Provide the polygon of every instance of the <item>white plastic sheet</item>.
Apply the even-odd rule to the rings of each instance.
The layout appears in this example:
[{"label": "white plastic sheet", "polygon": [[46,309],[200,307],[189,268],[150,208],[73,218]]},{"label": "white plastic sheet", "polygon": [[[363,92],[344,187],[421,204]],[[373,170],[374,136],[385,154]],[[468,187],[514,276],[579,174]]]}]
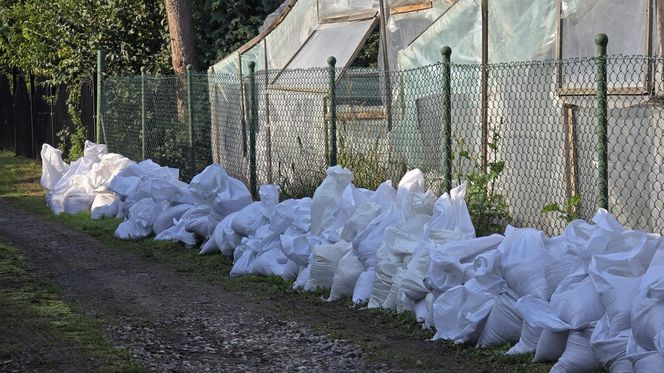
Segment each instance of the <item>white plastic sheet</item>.
[{"label": "white plastic sheet", "polygon": [[49,190],[54,188],[55,186],[69,168],[69,165],[62,160],[62,152],[58,149],[54,148],[48,144],[43,144],[41,152],[42,168],[42,172],[40,180],[42,187]]}]

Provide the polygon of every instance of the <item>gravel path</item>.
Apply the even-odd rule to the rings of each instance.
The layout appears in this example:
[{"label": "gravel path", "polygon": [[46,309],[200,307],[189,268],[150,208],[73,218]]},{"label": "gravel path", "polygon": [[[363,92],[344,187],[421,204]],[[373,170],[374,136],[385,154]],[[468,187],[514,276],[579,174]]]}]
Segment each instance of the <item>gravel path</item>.
[{"label": "gravel path", "polygon": [[41,217],[24,212],[5,199],[0,198],[0,239],[18,248],[37,275],[47,277],[61,289],[63,300],[80,306],[89,316],[101,319],[106,326],[106,334],[113,345],[128,348],[137,360],[152,370],[161,372],[288,371],[384,371],[393,369],[386,366],[369,365],[363,360],[361,349],[347,342],[314,333],[308,328],[293,321],[280,319],[277,315],[233,294],[223,292],[211,284],[207,284],[140,257],[126,250],[116,250],[104,245],[87,235]]}]

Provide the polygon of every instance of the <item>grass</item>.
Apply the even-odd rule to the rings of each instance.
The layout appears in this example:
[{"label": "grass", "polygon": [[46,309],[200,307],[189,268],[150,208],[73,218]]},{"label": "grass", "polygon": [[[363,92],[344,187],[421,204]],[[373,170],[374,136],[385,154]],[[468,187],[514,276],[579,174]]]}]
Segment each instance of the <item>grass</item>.
[{"label": "grass", "polygon": [[[232,292],[247,298],[261,307],[272,309],[285,319],[293,317],[310,320],[315,331],[326,333],[334,338],[348,340],[362,347],[366,351],[369,361],[390,361],[405,367],[426,370],[441,370],[440,359],[452,357],[459,361],[482,365],[484,371],[539,372],[549,371],[550,365],[531,363],[532,356],[505,356],[506,346],[484,349],[442,341],[435,342],[440,355],[434,355],[386,347],[390,343],[359,332],[357,326],[347,322],[357,322],[358,318],[399,330],[401,334],[417,340],[429,340],[434,334],[429,330],[423,330],[411,314],[396,314],[390,311],[373,309],[357,309],[348,298],[333,303],[323,302],[321,298],[327,295],[327,291],[307,292],[292,289],[291,284],[276,276],[268,277],[251,275],[240,277],[229,277],[233,259],[220,255],[198,256],[198,250],[185,249],[181,244],[150,240],[126,241],[117,239],[112,235],[120,221],[113,219],[92,221],[89,213],[54,216],[46,206],[43,199],[44,194],[38,184],[40,167],[37,163],[0,152],[0,195],[10,198],[26,210],[42,215],[68,226],[85,232],[111,247],[136,252],[143,258],[165,264],[177,272],[190,274],[204,281],[212,282],[221,290]],[[316,317],[316,313],[331,316],[321,322]]]},{"label": "grass", "polygon": [[23,258],[13,247],[0,243],[0,306],[0,360],[28,361],[27,366],[38,365],[40,370],[58,370],[70,365],[100,371],[142,372],[146,370],[136,364],[127,350],[114,349],[105,339],[99,323],[88,318],[60,300],[58,289],[48,281],[35,279],[25,266]]}]

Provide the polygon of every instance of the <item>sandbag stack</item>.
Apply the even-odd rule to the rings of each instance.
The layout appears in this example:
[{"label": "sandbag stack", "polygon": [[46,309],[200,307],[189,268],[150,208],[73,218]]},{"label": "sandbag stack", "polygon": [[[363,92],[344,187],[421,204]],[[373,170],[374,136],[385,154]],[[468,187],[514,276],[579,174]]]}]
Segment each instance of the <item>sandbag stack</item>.
[{"label": "sandbag stack", "polygon": [[664,371],[664,241],[661,236],[625,228],[607,211],[600,209],[590,223],[580,220],[572,221],[559,236],[549,237],[537,229],[508,226],[504,233],[477,238],[466,203],[466,183],[439,197],[425,187],[424,173],[417,169],[409,171],[395,187],[387,180],[374,191],[355,187],[352,172],[340,166],[331,167],[312,198],[279,200],[279,186],[265,185],[260,188],[260,200],[253,202],[246,186],[218,165],[210,165],[188,184],[179,180],[179,171],[146,160],[137,164],[117,154],[108,153],[105,146],[86,142],[85,156],[69,165],[63,162],[59,151],[45,144],[42,149],[43,169],[41,183],[47,190],[46,200],[53,213],[91,211],[93,218],[114,217],[125,218],[114,234],[123,239],[137,239],[155,235],[157,240],[178,240],[190,246],[203,242],[199,254],[221,253],[234,259],[231,275],[275,275],[294,282],[294,287],[309,291],[329,288],[329,302],[348,297],[358,304],[414,313],[426,328],[435,327],[435,338],[484,347],[513,343],[507,354],[533,353],[535,361],[555,363],[551,372],[584,372],[602,368],[615,372],[645,372]]}]

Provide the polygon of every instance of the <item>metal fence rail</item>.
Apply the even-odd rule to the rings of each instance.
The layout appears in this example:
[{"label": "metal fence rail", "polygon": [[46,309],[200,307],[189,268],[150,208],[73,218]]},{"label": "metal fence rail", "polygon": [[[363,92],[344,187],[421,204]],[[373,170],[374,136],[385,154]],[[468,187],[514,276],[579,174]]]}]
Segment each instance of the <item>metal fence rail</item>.
[{"label": "metal fence rail", "polygon": [[[232,175],[254,188],[264,183],[279,183],[285,196],[310,195],[324,177],[326,166],[338,162],[354,171],[356,185],[371,188],[388,179],[398,180],[407,169],[420,168],[426,175],[431,189],[438,194],[459,183],[462,175],[504,162],[504,167],[492,190],[505,196],[515,225],[536,227],[555,234],[565,226],[564,220],[540,213],[544,204],[559,203],[576,194],[584,198],[577,211],[583,219],[591,217],[598,207],[607,206],[626,226],[664,233],[664,75],[664,63],[660,57],[628,56],[604,56],[601,47],[596,58],[487,65],[456,65],[445,62],[408,71],[385,72],[375,69],[346,69],[330,68],[288,71],[256,71],[241,79],[237,76],[191,73],[185,76],[154,77],[148,74],[132,77],[108,77],[104,82],[103,123],[109,148],[135,159],[151,158],[159,163],[181,168],[185,177],[190,177],[212,161],[219,163]],[[483,100],[481,79],[486,78],[487,96]]]}]

